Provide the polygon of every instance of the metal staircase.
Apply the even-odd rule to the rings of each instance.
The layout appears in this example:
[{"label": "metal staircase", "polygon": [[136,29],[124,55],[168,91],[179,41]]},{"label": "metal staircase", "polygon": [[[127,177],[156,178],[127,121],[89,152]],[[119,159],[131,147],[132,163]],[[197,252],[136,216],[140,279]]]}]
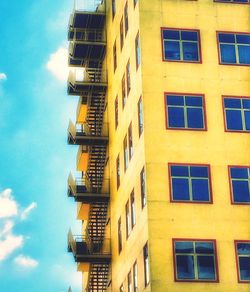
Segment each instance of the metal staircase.
[{"label": "metal staircase", "polygon": [[103,292],[107,289],[109,273],[109,267],[111,259],[110,248],[110,239],[107,244],[105,233],[108,217],[109,195],[109,180],[104,179],[104,175],[107,159],[108,135],[108,125],[104,123],[104,116],[106,108],[107,74],[103,63],[106,51],[105,10],[104,0],[85,0],[87,9],[74,10],[70,18],[68,37],[70,43],[69,48],[69,65],[80,68],[80,71],[70,72],[68,80],[68,94],[80,96],[79,108],[84,105],[87,109],[84,122],[74,124],[70,121],[68,129],[68,143],[85,147],[85,152],[88,158],[87,168],[82,173],[81,177],[75,179],[71,173],[68,179],[68,196],[73,197],[75,201],[90,205],[86,230],[84,235],[80,236],[73,236],[70,231],[68,235],[68,250],[73,253],[76,262],[85,262],[90,263],[89,279],[86,287],[86,291],[91,292]]}]

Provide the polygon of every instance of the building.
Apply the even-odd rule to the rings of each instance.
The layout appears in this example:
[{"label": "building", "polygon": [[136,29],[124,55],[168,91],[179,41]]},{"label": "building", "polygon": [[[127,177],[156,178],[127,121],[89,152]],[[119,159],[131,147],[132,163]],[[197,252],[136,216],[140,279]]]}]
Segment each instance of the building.
[{"label": "building", "polygon": [[108,0],[104,1],[82,0],[84,7],[75,9],[71,15],[69,27],[69,65],[84,68],[69,76],[68,94],[80,96],[75,123],[69,123],[68,143],[79,145],[76,165],[81,177],[69,176],[69,193],[77,202],[77,218],[83,221],[82,235],[78,237],[69,232],[68,244],[78,265],[78,270],[83,272],[83,291],[151,291],[156,292],[195,291],[249,291],[250,275],[250,113],[250,43],[249,0]]}]

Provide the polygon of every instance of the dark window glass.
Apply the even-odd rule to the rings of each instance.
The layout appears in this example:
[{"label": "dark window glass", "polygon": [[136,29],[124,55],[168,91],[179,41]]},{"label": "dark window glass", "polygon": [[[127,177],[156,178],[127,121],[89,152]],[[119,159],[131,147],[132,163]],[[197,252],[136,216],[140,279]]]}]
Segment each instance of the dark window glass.
[{"label": "dark window glass", "polygon": [[250,204],[250,168],[246,167],[230,167],[229,170],[230,175],[230,179],[232,195],[232,199],[234,203],[239,203]]},{"label": "dark window glass", "polygon": [[132,292],[132,278],[131,271],[130,271],[127,278],[128,278],[128,292]]},{"label": "dark window glass", "polygon": [[177,280],[184,281],[192,280],[193,281],[216,281],[217,277],[216,273],[216,257],[215,250],[213,242],[203,241],[181,241],[175,240],[174,243],[175,268]]},{"label": "dark window glass", "polygon": [[126,234],[127,238],[129,237],[131,230],[131,226],[130,213],[129,202],[128,200],[125,207],[126,217]]},{"label": "dark window glass", "polygon": [[223,64],[235,64],[250,65],[250,34],[246,34],[226,33],[218,33],[219,48],[220,54],[220,62]]},{"label": "dark window glass", "polygon": [[249,282],[250,280],[250,242],[236,242],[236,248],[237,262],[239,277],[240,282],[244,282],[245,281]]},{"label": "dark window glass", "polygon": [[116,0],[112,0],[112,17],[114,18],[116,11]]},{"label": "dark window glass", "polygon": [[129,152],[129,159],[131,159],[133,155],[133,143],[132,128],[132,122],[131,122],[128,129],[128,136]]},{"label": "dark window glass", "polygon": [[128,61],[126,68],[126,82],[127,90],[127,94],[128,96],[131,88],[131,83],[130,68],[130,61]]},{"label": "dark window glass", "polygon": [[248,98],[242,98],[224,97],[223,102],[224,102],[225,122],[226,126],[226,130],[248,132],[250,131],[250,109],[249,107],[250,103],[250,99]]},{"label": "dark window glass", "polygon": [[115,129],[117,129],[119,121],[119,117],[118,104],[118,95],[115,100]]},{"label": "dark window glass", "polygon": [[230,3],[243,3],[244,4],[249,3],[249,0],[214,0],[215,2]]},{"label": "dark window glass", "polygon": [[144,272],[145,288],[149,283],[150,276],[149,271],[149,256],[148,249],[148,245],[147,242],[143,249],[144,263]]},{"label": "dark window glass", "polygon": [[128,4],[127,1],[124,8],[124,12],[125,24],[125,36],[127,34],[129,26],[128,15]]},{"label": "dark window glass", "polygon": [[125,75],[124,73],[122,80],[122,101],[123,109],[126,103],[126,86],[125,79]]},{"label": "dark window glass", "polygon": [[130,195],[131,212],[131,222],[132,228],[135,226],[136,222],[136,212],[135,201],[134,190],[133,190]]},{"label": "dark window glass", "polygon": [[197,31],[178,30],[174,29],[164,29],[162,32],[163,40],[163,44],[164,60],[174,61],[191,62],[200,62],[201,60],[199,47],[200,45],[199,35]]},{"label": "dark window glass", "polygon": [[120,23],[120,49],[122,50],[124,43],[124,23],[123,18],[122,16]]},{"label": "dark window glass", "polygon": [[114,73],[117,67],[117,55],[116,44],[116,40],[113,47],[113,59]]},{"label": "dark window glass", "polygon": [[116,169],[117,183],[117,190],[119,188],[120,184],[120,161],[119,154],[116,160]]},{"label": "dark window glass", "polygon": [[201,96],[192,96],[186,95],[184,96],[168,94],[165,96],[166,102],[167,126],[168,128],[185,129],[198,129],[200,130],[205,129],[205,113],[203,97]]},{"label": "dark window glass", "polygon": [[121,218],[119,218],[118,223],[118,252],[120,253],[122,249],[122,231],[121,222]]},{"label": "dark window glass", "polygon": [[129,159],[129,150],[128,146],[127,135],[126,135],[123,141],[123,145],[124,159],[124,170],[125,172],[128,167]]},{"label": "dark window glass", "polygon": [[138,33],[135,40],[135,46],[136,62],[136,68],[138,68],[140,64],[141,57],[140,44],[139,31]]},{"label": "dark window glass", "polygon": [[141,96],[138,102],[138,123],[139,137],[140,137],[143,131],[143,111],[142,98]]},{"label": "dark window glass", "polygon": [[145,207],[147,201],[146,196],[146,182],[145,171],[144,166],[140,174],[140,178],[141,192],[141,200],[142,208],[144,208],[144,205]]},{"label": "dark window glass", "polygon": [[138,289],[138,268],[137,261],[136,261],[133,266],[133,281],[134,291],[132,292],[136,292],[140,291]]},{"label": "dark window glass", "polygon": [[182,166],[170,165],[171,189],[171,195],[173,201],[179,201],[202,202],[211,202],[211,197],[209,167],[207,166],[196,166],[184,165]]}]

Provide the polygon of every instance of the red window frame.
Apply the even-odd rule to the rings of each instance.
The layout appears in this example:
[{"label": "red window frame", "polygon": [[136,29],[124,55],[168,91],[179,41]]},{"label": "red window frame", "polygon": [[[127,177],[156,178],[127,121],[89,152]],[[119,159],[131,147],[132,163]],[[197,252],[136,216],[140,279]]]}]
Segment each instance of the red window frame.
[{"label": "red window frame", "polygon": [[[210,164],[205,164],[179,163],[175,163],[169,162],[168,165],[168,171],[169,185],[169,189],[170,203],[176,203],[199,204],[213,204],[213,199],[212,184],[211,169]],[[172,190],[172,186],[171,171],[170,167],[175,165],[180,166],[204,166],[208,167],[208,174],[210,193],[210,201],[206,202],[202,201],[183,201],[179,200],[177,201],[173,200]]]},{"label": "red window frame", "polygon": [[[167,130],[177,130],[194,131],[207,131],[207,125],[206,108],[205,96],[204,94],[194,93],[189,93],[171,92],[164,92],[164,96],[165,114],[165,126]],[[174,128],[168,127],[168,117],[167,108],[166,95],[178,95],[189,96],[187,95],[193,96],[197,96],[202,97],[204,114],[204,129],[186,128]]]},{"label": "red window frame", "polygon": [[[172,241],[173,260],[174,277],[174,281],[177,282],[185,282],[198,283],[219,283],[219,277],[218,260],[217,249],[216,240],[214,239],[203,239],[197,238],[173,238]],[[213,242],[214,246],[214,247],[215,267],[216,271],[215,270],[216,280],[212,281],[204,280],[181,280],[177,279],[176,265],[175,250],[175,242],[181,242],[179,241],[203,242]]]},{"label": "red window frame", "polygon": [[238,259],[237,244],[238,243],[250,243],[250,240],[234,240],[235,255],[236,267],[237,271],[237,275],[238,283],[245,284],[246,284],[250,283],[250,281],[246,280],[245,281],[240,279],[240,272]]},{"label": "red window frame", "polygon": [[250,96],[242,96],[226,95],[222,95],[222,106],[223,112],[224,126],[224,130],[225,132],[238,133],[244,133],[249,134],[250,132],[248,131],[238,130],[240,131],[234,130],[227,129],[226,122],[226,117],[224,103],[224,98],[240,98],[238,99],[246,98],[250,98]]},{"label": "red window frame", "polygon": [[[201,43],[201,39],[200,30],[196,29],[179,28],[167,27],[161,27],[161,39],[162,57],[162,61],[165,62],[176,62],[181,64],[185,63],[198,64],[202,64],[202,56]],[[174,60],[165,60],[164,57],[164,51],[163,46],[164,48],[163,39],[163,30],[173,30],[190,31],[194,31],[198,33],[198,37],[199,39],[198,43],[199,53],[199,61],[191,62],[192,61]]]},{"label": "red window frame", "polygon": [[233,165],[228,165],[228,179],[229,183],[230,195],[231,204],[234,205],[242,205],[249,206],[250,204],[250,203],[244,203],[234,202],[233,196],[233,192],[232,185],[231,181],[230,168],[250,168],[250,166],[246,166],[238,165],[237,166]]}]

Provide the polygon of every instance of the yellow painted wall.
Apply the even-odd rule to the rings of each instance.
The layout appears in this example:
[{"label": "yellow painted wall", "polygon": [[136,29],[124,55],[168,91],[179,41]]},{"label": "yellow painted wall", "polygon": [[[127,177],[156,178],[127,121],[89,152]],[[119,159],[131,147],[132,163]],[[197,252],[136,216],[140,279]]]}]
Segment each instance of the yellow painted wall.
[{"label": "yellow painted wall", "polygon": [[[250,165],[250,138],[248,134],[230,133],[224,132],[222,101],[221,95],[235,95],[250,96],[250,67],[218,65],[218,57],[216,39],[216,30],[244,32],[250,31],[249,22],[249,5],[241,5],[214,3],[210,0],[189,1],[181,0],[155,0],[153,1],[140,1],[140,26],[142,50],[142,75],[145,127],[145,151],[148,200],[148,210],[149,246],[151,270],[151,288],[153,292],[180,291],[249,291],[249,284],[237,284],[237,275],[234,248],[234,239],[243,240],[250,239],[250,212],[248,206],[231,205],[227,169],[227,165]],[[174,281],[172,246],[172,238],[216,239],[217,243],[218,260],[220,283],[178,283]],[[168,171],[167,166],[168,162],[179,163],[185,163],[210,164],[213,196],[213,205],[175,203],[170,203]],[[166,130],[165,125],[164,92],[203,93],[205,98],[208,131],[194,131]],[[162,62],[162,53],[160,27],[199,29],[201,34],[202,64],[189,64],[173,62]]]}]

